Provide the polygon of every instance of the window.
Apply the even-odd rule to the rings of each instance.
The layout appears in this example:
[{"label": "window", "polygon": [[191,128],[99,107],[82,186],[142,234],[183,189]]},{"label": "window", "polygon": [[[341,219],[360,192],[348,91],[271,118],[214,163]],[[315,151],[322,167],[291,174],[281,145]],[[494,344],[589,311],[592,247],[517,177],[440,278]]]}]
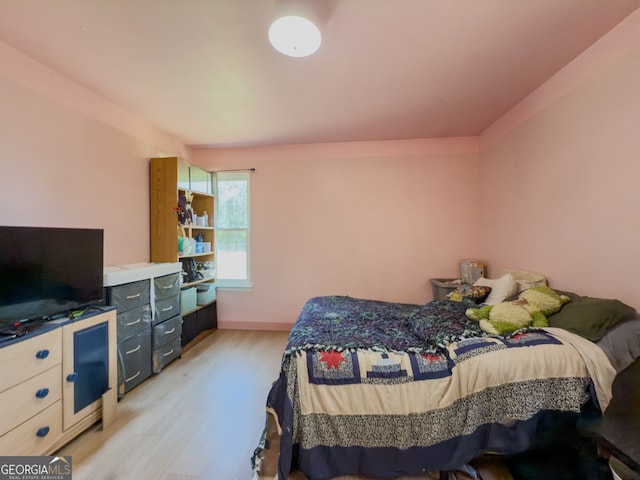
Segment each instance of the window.
[{"label": "window", "polygon": [[216,191],[215,240],[216,262],[216,283],[221,287],[250,287],[249,248],[249,176],[249,172],[218,172],[215,177]]}]

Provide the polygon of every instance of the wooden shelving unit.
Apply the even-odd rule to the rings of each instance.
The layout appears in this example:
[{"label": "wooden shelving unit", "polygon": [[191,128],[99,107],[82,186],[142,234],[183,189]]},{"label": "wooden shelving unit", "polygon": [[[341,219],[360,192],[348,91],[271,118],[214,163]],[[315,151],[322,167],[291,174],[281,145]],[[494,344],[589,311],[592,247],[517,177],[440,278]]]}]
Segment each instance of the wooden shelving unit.
[{"label": "wooden shelving unit", "polygon": [[[177,157],[165,157],[161,158],[152,158],[150,162],[151,235],[151,262],[175,262],[185,258],[195,258],[200,262],[208,261],[214,263],[215,259],[214,248],[214,229],[211,225],[213,221],[214,207],[214,196],[210,193],[197,191],[189,188],[190,166],[183,160]],[[202,216],[206,211],[209,216],[209,226],[184,225],[184,230],[194,237],[201,233],[205,241],[211,244],[211,252],[185,255],[179,255],[178,248],[178,237],[180,233],[180,227],[177,212],[179,193],[192,195],[192,206],[195,214]]]},{"label": "wooden shelving unit", "polygon": [[[196,167],[191,166],[179,157],[158,157],[150,159],[151,262],[175,262],[188,259],[194,259],[199,263],[207,263],[215,268],[215,230],[212,225],[215,205],[211,182],[207,179],[208,173]],[[180,193],[191,197],[191,203],[194,213],[201,217],[206,211],[209,217],[209,226],[196,225],[180,225],[177,210]],[[211,252],[178,255],[178,238],[184,231],[188,237],[196,238],[201,234],[205,243],[211,243]],[[215,300],[208,305],[199,305],[193,310],[183,316],[183,334],[190,321],[195,324],[192,314],[200,313],[199,317],[204,317],[203,309],[208,312],[208,317],[215,316]],[[215,283],[215,275],[208,276],[206,269],[204,279],[182,283],[182,288],[194,287],[202,283]],[[216,320],[207,319],[198,321],[198,325],[215,326]]]}]

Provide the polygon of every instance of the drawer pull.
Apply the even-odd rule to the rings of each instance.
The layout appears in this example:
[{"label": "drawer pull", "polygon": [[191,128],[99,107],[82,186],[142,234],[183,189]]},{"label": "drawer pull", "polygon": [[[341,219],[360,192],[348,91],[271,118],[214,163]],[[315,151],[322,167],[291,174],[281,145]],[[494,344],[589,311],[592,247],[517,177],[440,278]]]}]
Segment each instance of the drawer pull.
[{"label": "drawer pull", "polygon": [[77,372],[73,372],[66,377],[67,381],[72,383],[77,381],[78,379],[78,374]]},{"label": "drawer pull", "polygon": [[46,349],[38,351],[35,355],[37,359],[44,359],[48,357],[50,352]]},{"label": "drawer pull", "polygon": [[132,326],[138,323],[140,323],[141,319],[140,316],[138,319],[132,322],[129,322],[124,325],[126,326]]},{"label": "drawer pull", "polygon": [[127,378],[125,381],[125,382],[129,382],[133,380],[140,375],[141,372],[139,371],[131,377]]},{"label": "drawer pull", "polygon": [[141,344],[138,345],[138,346],[131,350],[126,351],[127,356],[128,355],[136,352],[141,348]]},{"label": "drawer pull", "polygon": [[169,335],[173,333],[175,331],[175,327],[170,330],[168,331],[165,331],[165,335]]},{"label": "drawer pull", "polygon": [[36,391],[35,396],[38,398],[45,398],[49,393],[49,389],[47,388],[43,388]]},{"label": "drawer pull", "polygon": [[141,293],[138,293],[134,295],[130,295],[126,296],[126,299],[129,300],[135,299],[140,297],[141,295]]},{"label": "drawer pull", "polygon": [[175,286],[171,285],[165,285],[167,286],[163,286],[162,289],[166,290],[171,289]]},{"label": "drawer pull", "polygon": [[169,311],[173,309],[173,305],[168,307],[162,308],[162,310],[160,311],[165,312]]},{"label": "drawer pull", "polygon": [[168,352],[163,354],[163,357],[169,356],[169,355],[173,354],[174,350],[175,349],[172,349]]},{"label": "drawer pull", "polygon": [[42,427],[37,430],[36,435],[39,437],[43,437],[47,436],[50,430],[50,427],[48,426],[44,426],[46,427]]}]

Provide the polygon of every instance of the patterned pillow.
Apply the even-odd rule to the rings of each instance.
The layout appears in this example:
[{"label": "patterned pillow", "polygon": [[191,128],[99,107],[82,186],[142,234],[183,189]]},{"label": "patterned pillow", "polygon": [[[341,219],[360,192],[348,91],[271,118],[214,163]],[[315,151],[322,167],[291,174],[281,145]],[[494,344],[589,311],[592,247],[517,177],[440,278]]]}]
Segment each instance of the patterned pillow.
[{"label": "patterned pillow", "polygon": [[470,300],[477,304],[481,303],[487,298],[491,291],[491,287],[487,286],[472,286],[468,287],[462,287],[455,291],[449,293],[446,297],[447,300],[458,301],[462,301],[466,299]]}]

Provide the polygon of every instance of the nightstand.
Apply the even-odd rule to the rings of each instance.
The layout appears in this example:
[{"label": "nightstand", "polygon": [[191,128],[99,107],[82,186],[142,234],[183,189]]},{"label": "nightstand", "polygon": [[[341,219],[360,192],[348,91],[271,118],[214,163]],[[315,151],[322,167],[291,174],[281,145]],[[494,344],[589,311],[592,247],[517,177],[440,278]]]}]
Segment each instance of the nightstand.
[{"label": "nightstand", "polygon": [[450,293],[458,289],[462,285],[460,279],[450,278],[431,278],[430,281],[432,287],[433,295],[433,300],[443,300]]}]

